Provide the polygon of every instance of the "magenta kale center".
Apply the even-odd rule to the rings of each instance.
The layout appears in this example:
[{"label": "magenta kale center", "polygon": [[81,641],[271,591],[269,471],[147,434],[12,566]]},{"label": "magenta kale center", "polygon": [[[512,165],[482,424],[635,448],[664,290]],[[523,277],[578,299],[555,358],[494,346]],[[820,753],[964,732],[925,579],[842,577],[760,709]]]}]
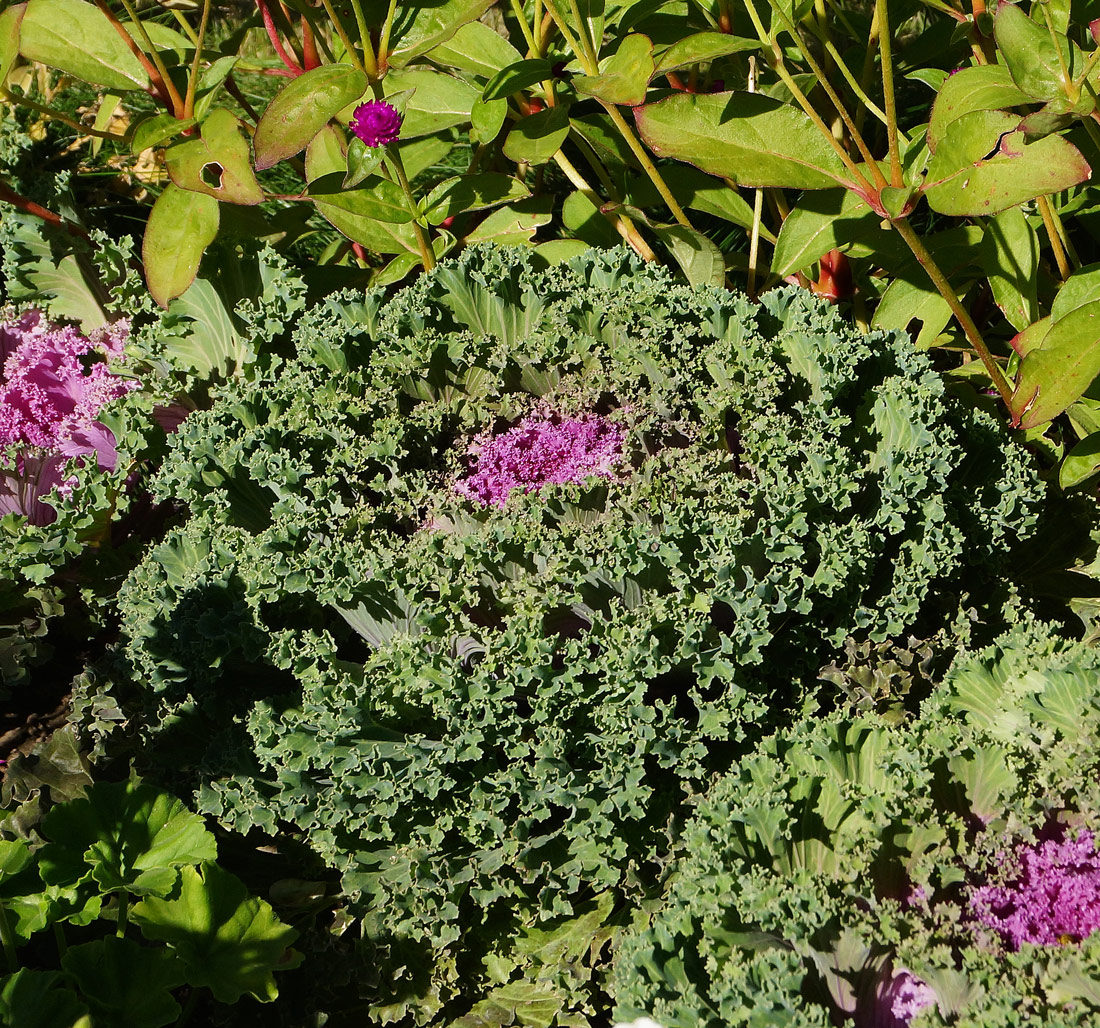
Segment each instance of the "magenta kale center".
[{"label": "magenta kale center", "polygon": [[595,414],[570,419],[550,412],[530,415],[498,434],[487,433],[475,438],[468,451],[471,465],[470,472],[455,484],[456,492],[483,505],[503,507],[514,490],[533,492],[547,485],[580,482],[592,476],[612,477],[615,465],[621,460],[625,433],[621,427]]},{"label": "magenta kale center", "polygon": [[1015,877],[1006,885],[988,885],[975,889],[970,898],[970,909],[981,924],[997,931],[1015,951],[1024,944],[1055,945],[1080,942],[1100,928],[1100,862],[1091,831],[1084,830],[1074,839],[1044,841],[1035,845],[1020,845],[1009,855],[1002,856],[1002,865],[1010,868]]}]

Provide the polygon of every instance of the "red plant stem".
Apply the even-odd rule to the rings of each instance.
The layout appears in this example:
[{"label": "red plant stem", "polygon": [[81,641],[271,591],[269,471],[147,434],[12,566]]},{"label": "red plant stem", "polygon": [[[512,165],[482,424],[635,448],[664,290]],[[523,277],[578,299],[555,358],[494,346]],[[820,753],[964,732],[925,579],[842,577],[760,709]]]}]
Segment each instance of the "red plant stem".
[{"label": "red plant stem", "polygon": [[15,192],[5,184],[0,181],[0,201],[7,202],[24,212],[64,229],[71,234],[87,238],[87,231],[66,221],[59,215]]},{"label": "red plant stem", "polygon": [[171,81],[166,82],[152,62],[111,11],[105,0],[95,0],[97,6],[104,14],[148,74],[155,91],[153,95],[171,109],[172,113],[178,118],[183,116],[184,101]]},{"label": "red plant stem", "polygon": [[303,69],[298,64],[288,53],[281,42],[266,0],[256,0],[267,34],[275,51],[284,64],[295,76],[301,73]]},{"label": "red plant stem", "polygon": [[321,63],[315,43],[312,31],[304,16],[301,21],[302,35],[303,63],[306,71],[319,67]]},{"label": "red plant stem", "polygon": [[369,263],[367,257],[366,251],[362,245],[353,241],[351,245],[351,248],[358,260],[364,263]]}]

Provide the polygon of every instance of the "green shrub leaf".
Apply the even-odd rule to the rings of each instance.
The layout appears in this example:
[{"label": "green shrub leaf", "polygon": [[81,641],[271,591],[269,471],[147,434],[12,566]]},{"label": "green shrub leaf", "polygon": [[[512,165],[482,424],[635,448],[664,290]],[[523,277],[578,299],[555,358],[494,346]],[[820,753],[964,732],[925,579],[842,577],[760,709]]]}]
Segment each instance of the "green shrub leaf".
[{"label": "green shrub leaf", "polygon": [[195,987],[209,987],[218,1001],[235,1004],[244,994],[266,1003],[279,995],[272,972],[295,967],[301,958],[288,949],[299,933],[278,920],[268,903],[250,895],[241,881],[212,862],[205,862],[197,869],[188,866],[182,870],[178,896],[168,899],[145,898],[133,907],[132,918],[147,938],[169,943],[186,965],[188,982]]},{"label": "green shrub leaf", "polygon": [[99,940],[71,947],[62,958],[62,967],[72,975],[98,1023],[125,1025],[129,1028],[161,1028],[176,1021],[181,1009],[170,991],[187,981],[183,964],[175,954],[166,949],[145,947],[130,939],[109,936]]},{"label": "green shrub leaf", "polygon": [[252,168],[248,144],[241,132],[240,121],[228,111],[220,108],[213,111],[202,124],[200,138],[177,143],[166,150],[165,159],[172,181],[180,188],[205,194],[219,200],[242,205],[254,205],[264,201],[264,195]]},{"label": "green shrub leaf", "polygon": [[216,857],[216,845],[213,835],[205,829],[202,818],[188,811],[180,801],[143,783],[129,781],[122,783],[98,783],[90,787],[83,798],[54,807],[43,822],[42,833],[50,840],[38,853],[41,875],[47,884],[72,887],[90,875],[106,892],[125,891],[139,894],[166,895],[176,882],[178,867]]}]

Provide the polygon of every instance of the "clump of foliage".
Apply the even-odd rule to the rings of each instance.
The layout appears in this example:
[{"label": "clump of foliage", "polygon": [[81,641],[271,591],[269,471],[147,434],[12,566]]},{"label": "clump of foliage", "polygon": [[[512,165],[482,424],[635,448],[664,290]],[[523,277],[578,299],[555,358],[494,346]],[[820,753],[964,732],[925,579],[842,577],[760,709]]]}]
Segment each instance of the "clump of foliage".
[{"label": "clump of foliage", "polygon": [[1100,820],[1100,769],[1095,743],[1100,723],[1100,652],[1054,635],[1042,624],[1026,622],[986,649],[962,655],[912,723],[897,725],[869,715],[807,720],[775,735],[713,787],[680,841],[681,856],[659,911],[641,916],[618,952],[613,987],[622,1017],[646,1011],[667,1028],[709,1028],[756,1024],[763,1014],[791,1026],[862,1025],[964,1026],[1077,1025],[1100,1011],[1100,885],[1094,835]]},{"label": "clump of foliage", "polygon": [[[148,688],[145,758],[231,829],[291,830],[338,870],[379,951],[374,1000],[393,1017],[415,1004],[420,1018],[478,1012],[473,999],[582,1014],[596,1008],[588,977],[603,958],[594,940],[622,901],[657,881],[686,803],[802,697],[799,687],[855,627],[871,639],[950,622],[962,602],[993,610],[1011,546],[1034,529],[1044,491],[1026,459],[981,412],[952,403],[928,361],[899,336],[854,334],[827,306],[795,289],[770,294],[760,307],[721,290],[691,290],[623,251],[589,255],[543,271],[505,251],[472,249],[384,303],[381,294],[334,296],[299,319],[298,358],[230,388],[220,402],[183,423],[157,482],[161,494],[187,502],[192,516],[134,571],[120,596],[132,678]],[[622,447],[608,474],[510,490],[503,505],[461,495],[472,440],[500,439],[549,410],[562,426],[612,425]]]},{"label": "clump of foliage", "polygon": [[[0,1025],[72,1025],[89,1015],[102,1028],[155,1028],[184,1021],[179,999],[184,997],[189,1015],[201,998],[232,1005],[245,996],[268,1003],[278,995],[273,972],[294,967],[301,957],[290,948],[298,933],[278,919],[268,903],[251,895],[241,881],[217,864],[217,845],[212,833],[176,799],[140,781],[91,784],[82,796],[54,805],[31,838],[0,839],[0,941],[10,974],[0,976]],[[76,935],[80,943],[69,946],[65,932]],[[48,959],[55,942],[58,965]],[[49,928],[54,938],[42,945]]]}]

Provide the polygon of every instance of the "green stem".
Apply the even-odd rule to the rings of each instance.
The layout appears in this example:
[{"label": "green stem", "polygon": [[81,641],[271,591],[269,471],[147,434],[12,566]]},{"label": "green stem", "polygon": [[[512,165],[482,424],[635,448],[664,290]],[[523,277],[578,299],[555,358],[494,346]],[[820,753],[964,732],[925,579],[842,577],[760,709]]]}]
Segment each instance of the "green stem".
[{"label": "green stem", "polygon": [[187,20],[180,11],[172,8],[171,13],[191,42],[197,46],[198,40],[195,31]]},{"label": "green stem", "polygon": [[532,57],[539,57],[539,49],[538,44],[524,14],[523,8],[521,0],[511,0],[511,5],[513,12],[519,23],[520,29],[529,47],[529,52]]},{"label": "green stem", "polygon": [[892,41],[889,19],[888,0],[876,0],[876,8],[880,25],[880,34],[879,39],[882,73],[883,91],[891,168],[892,186],[899,187],[903,185],[903,174],[898,143],[897,123],[891,49]]},{"label": "green stem", "polygon": [[378,49],[378,59],[383,68],[388,62],[389,49],[393,23],[396,14],[397,0],[390,0],[386,17],[384,22],[379,44]]},{"label": "green stem", "polygon": [[5,905],[0,902],[0,937],[9,973],[15,973],[19,968],[19,962],[16,950],[14,935]]},{"label": "green stem", "polygon": [[331,0],[322,0],[323,5],[334,27],[344,46],[349,58],[370,78],[370,74],[362,58],[352,43],[345,29],[334,11]]},{"label": "green stem", "polygon": [[203,46],[211,8],[211,0],[204,0],[194,57],[188,82],[184,105],[183,117],[188,120],[194,116],[194,103]]},{"label": "green stem", "polygon": [[900,234],[943,298],[948,304],[970,343],[984,364],[996,389],[1007,407],[1011,403],[1012,389],[1000,368],[990,352],[968,312],[964,308],[958,296],[916,233],[904,217],[890,223]]},{"label": "green stem", "polygon": [[128,921],[129,907],[129,896],[126,892],[119,893],[117,919],[116,937],[124,937]]},{"label": "green stem", "polygon": [[99,138],[123,141],[128,140],[128,135],[99,130],[82,124],[65,113],[40,104],[22,95],[14,94],[0,85],[0,96],[7,102],[24,106],[44,116],[62,123],[82,134]]},{"label": "green stem", "polygon": [[600,41],[594,41],[591,37],[589,27],[581,14],[577,0],[569,0],[571,12],[576,21],[580,40],[585,45],[588,59],[593,70],[588,74],[598,75],[598,54]]},{"label": "green stem", "polygon": [[[865,163],[869,165],[877,187],[881,189],[886,183],[866,143],[842,101],[829,82],[824,72],[803,40],[796,26],[777,0],[768,0],[774,15],[778,17],[793,39],[798,49],[850,134],[853,142],[863,157]],[[768,38],[766,42],[771,43],[777,62],[782,63],[782,53],[777,40]],[[753,0],[745,0],[747,9],[754,11]],[[832,139],[832,132],[826,128],[828,134]]]},{"label": "green stem", "polygon": [[68,951],[67,941],[65,938],[63,929],[61,924],[56,921],[52,923],[52,929],[59,957],[64,958]]},{"label": "green stem", "polygon": [[[823,44],[826,51],[833,60],[836,66],[865,108],[881,122],[887,125],[887,115],[871,100],[844,61],[831,40],[824,40]],[[857,111],[856,120],[857,128],[862,129],[859,115],[862,111]]]},{"label": "green stem", "polygon": [[398,184],[404,193],[410,212],[415,216],[412,225],[425,271],[430,271],[436,264],[430,241],[423,227],[417,219],[419,206],[407,177],[397,146],[393,145],[387,147],[388,161]]},{"label": "green stem", "polygon": [[578,58],[586,75],[598,75],[598,66],[593,66],[589,61],[587,55],[576,38],[568,27],[557,8],[555,0],[547,0],[547,10],[566,43]]},{"label": "green stem", "polygon": [[1044,224],[1058,267],[1059,274],[1063,282],[1069,277],[1071,273],[1062,239],[1054,220],[1054,216],[1047,196],[1039,196],[1037,200],[1037,206]]},{"label": "green stem", "polygon": [[363,49],[362,61],[364,70],[372,83],[379,78],[378,63],[371,42],[370,35],[363,12],[361,0],[351,0],[353,10]]},{"label": "green stem", "polygon": [[[873,189],[860,170],[806,97],[786,69],[778,43],[770,39],[751,0],[745,0],[745,7],[763,44],[772,47],[774,61],[773,68],[790,91],[799,105],[818,129],[827,142],[834,150],[853,179],[853,183],[869,194]],[[869,166],[879,189],[887,183],[878,168],[876,163],[872,161]]]},{"label": "green stem", "polygon": [[130,0],[122,0],[123,7],[143,42],[148,50],[148,56],[153,62],[162,79],[175,107],[174,113],[178,114],[182,107],[183,102],[170,77],[167,69],[157,49],[153,44],[146,30]]},{"label": "green stem", "polygon": [[678,223],[687,228],[693,227],[645,149],[637,138],[621,113],[615,105],[600,100],[601,104],[630,148]]}]

